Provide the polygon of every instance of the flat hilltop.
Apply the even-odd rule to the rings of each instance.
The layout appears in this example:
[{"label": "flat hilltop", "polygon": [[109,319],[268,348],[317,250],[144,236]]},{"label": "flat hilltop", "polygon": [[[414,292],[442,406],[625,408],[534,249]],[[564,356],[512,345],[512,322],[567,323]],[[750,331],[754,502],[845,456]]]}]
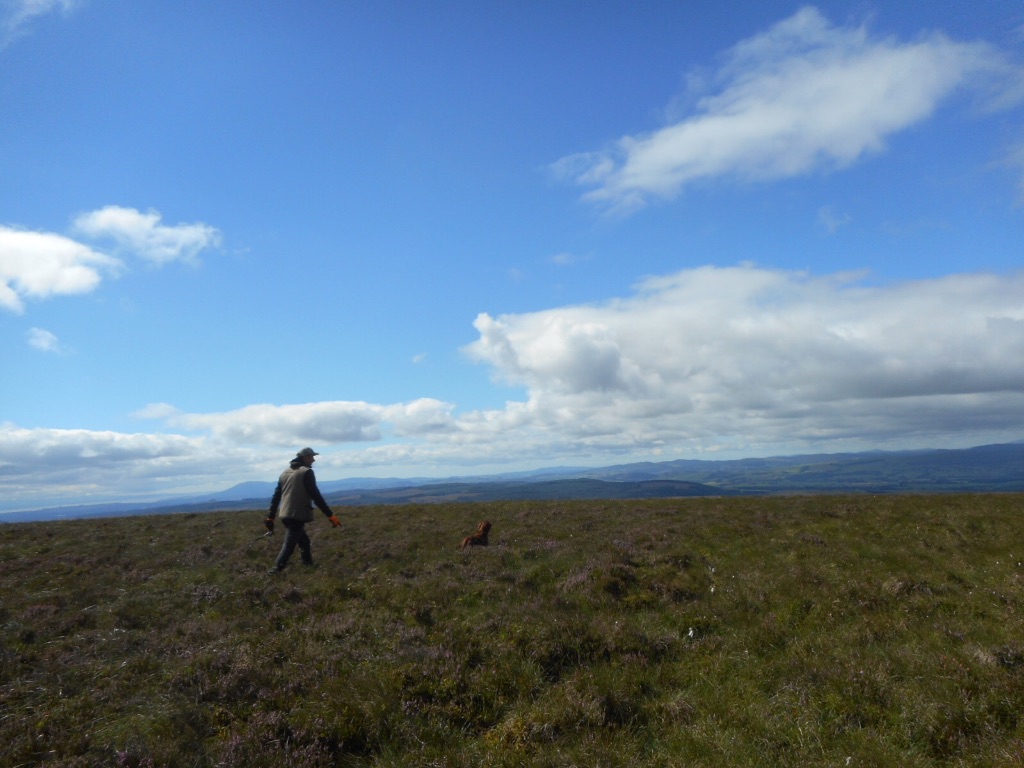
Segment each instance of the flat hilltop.
[{"label": "flat hilltop", "polygon": [[[316,564],[267,575],[284,532],[264,539],[259,509],[0,525],[0,766],[122,767],[521,766],[978,766],[1024,766],[1024,494],[954,495],[761,497],[384,505],[341,508],[342,528],[332,529],[320,515],[310,527]],[[484,518],[492,523],[489,547],[460,550],[456,546]]]}]

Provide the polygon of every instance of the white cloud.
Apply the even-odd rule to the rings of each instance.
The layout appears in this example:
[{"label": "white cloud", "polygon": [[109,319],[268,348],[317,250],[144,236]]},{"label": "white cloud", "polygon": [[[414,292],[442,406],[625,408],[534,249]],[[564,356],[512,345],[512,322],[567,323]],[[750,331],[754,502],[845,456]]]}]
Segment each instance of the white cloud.
[{"label": "white cloud", "polygon": [[975,274],[881,287],[868,287],[849,274],[816,279],[800,274],[745,267],[722,269],[709,267],[645,281],[632,298],[591,306],[579,306],[495,318],[483,313],[475,323],[481,338],[466,348],[472,358],[490,365],[500,380],[527,388],[528,400],[488,419],[492,425],[509,419],[588,445],[646,450],[663,444],[703,451],[723,441],[749,449],[764,445],[795,447],[828,440],[862,440],[875,443],[921,435],[950,435],[972,427],[1024,431],[1024,373],[1017,364],[1024,347],[1024,277]]},{"label": "white cloud", "polygon": [[75,227],[78,232],[91,238],[110,238],[123,248],[147,260],[159,265],[174,261],[194,262],[201,251],[219,245],[222,238],[218,230],[210,225],[199,223],[168,226],[161,224],[161,214],[153,210],[143,213],[136,209],[117,206],[108,206],[101,209],[80,215],[75,221]]},{"label": "white cloud", "polygon": [[[32,231],[0,225],[0,307],[18,313],[24,312],[25,298],[48,298],[55,295],[88,293],[99,285],[104,274],[115,274],[125,265],[122,261],[66,236],[53,233]],[[184,224],[171,227],[160,224],[160,214],[154,211],[143,214],[135,209],[109,206],[80,216],[75,220],[75,230],[86,238],[112,238],[123,250],[160,265],[175,260],[194,262],[202,250],[218,246],[221,240],[220,232],[207,224]]]},{"label": "white cloud", "polygon": [[113,465],[128,461],[179,458],[196,454],[196,440],[176,435],[128,434],[115,432],[68,429],[23,429],[4,423],[0,429],[0,466],[25,461],[48,465],[51,471],[60,472],[69,458],[91,465]]},{"label": "white cloud", "polygon": [[57,336],[48,330],[32,327],[27,334],[27,339],[30,346],[41,351],[48,352],[60,352],[62,348]]},{"label": "white cloud", "polygon": [[47,505],[77,505],[114,497],[141,497],[176,492],[199,478],[214,482],[223,469],[217,460],[226,456],[237,459],[242,457],[218,449],[207,440],[172,435],[136,434],[75,429],[26,429],[9,423],[0,425],[0,485],[4,507],[16,509]]},{"label": "white cloud", "polygon": [[454,405],[430,398],[421,398],[411,402],[388,406],[383,409],[383,420],[390,425],[395,435],[402,437],[416,437],[439,433],[446,433],[457,427],[453,415]]},{"label": "white cloud", "polygon": [[54,295],[87,293],[96,288],[101,281],[102,273],[115,271],[121,266],[121,262],[68,238],[56,234],[27,231],[0,226],[0,307],[19,313],[24,312],[24,298],[47,298]]},{"label": "white cloud", "polygon": [[0,4],[0,50],[4,49],[15,39],[25,33],[27,26],[36,18],[55,12],[69,13],[79,4],[78,0],[3,0]]},{"label": "white cloud", "polygon": [[166,404],[151,405],[136,413],[137,417],[163,420],[173,427],[211,434],[219,439],[238,444],[282,447],[315,442],[328,444],[355,443],[381,440],[388,429],[401,436],[412,436],[431,433],[451,425],[452,405],[425,398],[403,404],[377,405],[363,402],[341,401],[282,405],[258,404],[223,413],[195,414],[183,413]]},{"label": "white cloud", "polygon": [[1024,428],[1024,372],[1017,363],[1024,351],[1024,275],[969,274],[916,282],[873,287],[853,273],[814,277],[804,274],[742,266],[692,269],[642,282],[632,296],[597,305],[570,306],[532,313],[476,318],[479,339],[464,348],[470,358],[490,366],[497,380],[524,389],[525,397],[496,409],[458,413],[455,405],[428,398],[390,405],[343,401],[285,405],[254,405],[223,413],[186,414],[164,404],[136,414],[238,446],[292,447],[301,444],[351,446],[348,460],[365,466],[388,461],[469,463],[531,459],[565,461],[584,454],[694,454],[728,448],[738,454],[874,446],[901,441],[1017,439]]},{"label": "white cloud", "polygon": [[428,398],[393,404],[341,401],[280,405],[260,404],[217,413],[187,413],[167,404],[150,405],[135,414],[181,434],[126,434],[80,430],[28,430],[0,424],[0,497],[8,507],[39,493],[38,485],[81,504],[101,494],[152,494],[196,487],[212,491],[246,479],[273,478],[297,448],[310,444],[320,452],[320,477],[446,475],[569,463],[600,463],[698,456],[723,458],[882,448],[954,447],[1022,439],[1024,419],[1024,274],[965,274],[912,282],[872,286],[863,275],[839,274],[824,276],[740,266],[692,269],[645,280],[630,295],[600,304],[558,307],[541,312],[477,317],[478,339],[465,349],[470,358],[491,367],[498,380],[523,388],[523,397],[494,408],[460,413],[454,404]]},{"label": "white cloud", "polygon": [[982,75],[1008,71],[1000,52],[983,43],[959,43],[937,33],[909,42],[872,37],[864,27],[834,27],[815,9],[808,6],[764,33],[742,42],[729,51],[716,79],[720,90],[699,100],[696,112],[676,123],[643,135],[622,137],[610,150],[572,155],[555,163],[555,172],[591,190],[584,197],[627,211],[652,199],[672,197],[690,183],[722,177],[744,181],[777,179],[848,166],[865,155],[883,151],[887,137],[929,117],[945,98]]}]

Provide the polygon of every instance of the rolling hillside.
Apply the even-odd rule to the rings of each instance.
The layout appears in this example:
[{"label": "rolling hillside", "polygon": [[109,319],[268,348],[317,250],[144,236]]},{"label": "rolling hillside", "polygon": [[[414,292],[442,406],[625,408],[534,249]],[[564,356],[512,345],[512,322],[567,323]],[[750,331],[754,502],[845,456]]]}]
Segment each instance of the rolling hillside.
[{"label": "rolling hillside", "polygon": [[[971,493],[1024,491],[1024,442],[961,449],[788,456],[721,461],[684,460],[635,463],[597,468],[552,468],[499,475],[438,479],[414,478],[320,480],[320,488],[331,505],[434,503],[462,501],[610,499],[826,493]],[[14,522],[67,518],[264,508],[273,492],[274,481],[251,481],[205,496],[170,499],[145,504],[122,503],[53,508],[0,515],[0,522]]]}]

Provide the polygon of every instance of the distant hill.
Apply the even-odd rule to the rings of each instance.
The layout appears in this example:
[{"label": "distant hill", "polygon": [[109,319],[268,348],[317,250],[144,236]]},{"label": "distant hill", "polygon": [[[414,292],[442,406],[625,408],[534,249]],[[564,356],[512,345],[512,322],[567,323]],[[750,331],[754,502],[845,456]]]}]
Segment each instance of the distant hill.
[{"label": "distant hill", "polygon": [[626,499],[733,495],[733,492],[705,484],[664,479],[620,482],[581,478],[568,478],[533,482],[449,482],[404,488],[325,494],[325,499],[332,505],[428,503],[508,500],[599,499]]},{"label": "distant hill", "polygon": [[686,460],[613,466],[582,472],[580,476],[613,481],[672,479],[703,483],[745,494],[861,492],[872,493],[916,492],[1007,492],[1024,490],[1024,442],[960,449],[940,449],[915,451],[809,455],[747,459],[728,461],[696,461]]},{"label": "distant hill", "polygon": [[[1024,492],[1024,442],[958,449],[801,455],[721,461],[685,460],[634,463],[596,468],[563,467],[476,477],[455,477],[442,480],[422,478],[354,478],[320,482],[320,488],[331,505],[397,504],[534,499],[647,498],[722,495],[757,495],[807,493]],[[276,483],[252,480],[213,494],[169,499],[147,503],[117,503],[54,508],[0,515],[0,521],[11,522],[83,517],[105,517],[178,512],[265,508]]]}]

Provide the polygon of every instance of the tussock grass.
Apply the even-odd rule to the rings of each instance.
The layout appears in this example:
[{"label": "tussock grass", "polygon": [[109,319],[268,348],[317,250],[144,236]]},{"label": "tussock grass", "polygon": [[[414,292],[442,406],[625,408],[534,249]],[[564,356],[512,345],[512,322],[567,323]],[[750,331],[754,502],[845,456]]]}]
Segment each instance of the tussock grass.
[{"label": "tussock grass", "polygon": [[[0,766],[282,766],[658,766],[1024,766],[1024,495],[965,495],[489,503],[344,509],[342,530],[311,526],[317,566],[266,575],[282,536],[259,542],[260,511],[0,525]],[[458,551],[455,544],[484,518],[494,523],[490,547]]]}]

